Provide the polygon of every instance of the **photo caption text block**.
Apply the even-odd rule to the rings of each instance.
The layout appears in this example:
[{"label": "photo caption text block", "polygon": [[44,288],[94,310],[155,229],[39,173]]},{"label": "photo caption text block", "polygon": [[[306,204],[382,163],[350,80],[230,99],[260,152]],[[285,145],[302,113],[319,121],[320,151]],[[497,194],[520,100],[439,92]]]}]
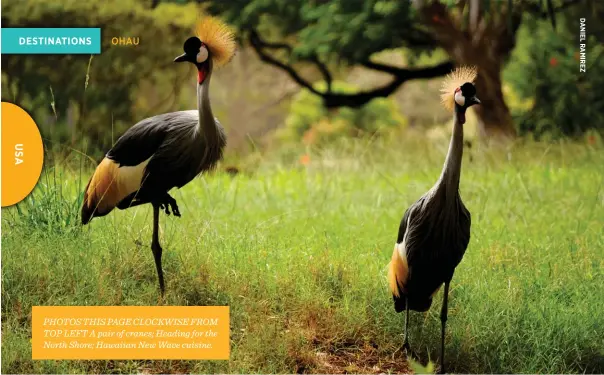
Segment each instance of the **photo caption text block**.
[{"label": "photo caption text block", "polygon": [[32,311],[32,359],[171,359],[224,360],[229,359],[230,350],[229,341],[229,306],[33,306]]}]

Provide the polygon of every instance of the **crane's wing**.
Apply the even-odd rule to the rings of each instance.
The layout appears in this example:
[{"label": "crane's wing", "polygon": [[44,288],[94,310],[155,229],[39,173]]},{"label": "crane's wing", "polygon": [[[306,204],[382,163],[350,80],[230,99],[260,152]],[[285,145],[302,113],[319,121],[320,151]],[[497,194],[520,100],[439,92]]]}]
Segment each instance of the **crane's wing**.
[{"label": "crane's wing", "polygon": [[455,268],[461,260],[469,243],[470,231],[470,214],[458,197],[456,208],[442,210],[440,197],[428,192],[411,206],[406,212],[400,225],[397,243],[393,252],[389,275],[389,282],[395,304],[396,311],[400,312],[405,308],[407,299],[410,309],[418,311],[424,311],[430,307],[433,296],[443,282],[451,279]]},{"label": "crane's wing", "polygon": [[167,139],[168,133],[176,127],[181,127],[185,124],[197,122],[197,111],[180,111],[154,116],[143,120],[133,126],[124,133],[106,155],[96,169],[85,190],[82,212],[82,223],[86,224],[94,217],[107,215],[121,200],[140,189],[147,165],[155,153]]},{"label": "crane's wing", "polygon": [[455,257],[454,261],[456,266],[460,263],[469,244],[470,239],[471,223],[471,215],[463,203],[460,197],[459,202],[459,219],[458,224],[459,230],[457,238],[457,245],[455,249]]},{"label": "crane's wing", "polygon": [[183,112],[175,121],[167,138],[160,146],[148,164],[147,169],[145,192],[151,187],[156,191],[168,190],[174,187],[180,188],[188,183],[200,173],[212,169],[221,158],[226,141],[223,128],[215,118],[214,121],[214,133],[204,124],[200,130],[198,126],[198,113],[191,115],[187,112]]},{"label": "crane's wing", "polygon": [[406,210],[400,223],[398,235],[396,243],[398,244],[402,243],[406,232],[408,219],[409,219],[409,215],[413,205]]},{"label": "crane's wing", "polygon": [[148,159],[156,152],[164,141],[170,129],[179,126],[182,122],[183,117],[189,118],[194,122],[198,121],[196,111],[180,111],[154,116],[143,120],[134,125],[123,134],[105,156],[122,166],[136,166]]}]

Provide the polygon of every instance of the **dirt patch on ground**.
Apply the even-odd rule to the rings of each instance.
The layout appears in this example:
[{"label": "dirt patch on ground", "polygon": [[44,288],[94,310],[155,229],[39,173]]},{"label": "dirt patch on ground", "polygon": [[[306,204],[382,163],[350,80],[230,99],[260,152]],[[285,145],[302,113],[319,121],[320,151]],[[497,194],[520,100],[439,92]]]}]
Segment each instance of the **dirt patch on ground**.
[{"label": "dirt patch on ground", "polygon": [[405,355],[399,351],[399,352],[386,356],[371,345],[368,344],[362,347],[353,347],[335,350],[318,350],[305,358],[304,363],[299,363],[298,369],[298,373],[345,374],[359,373],[368,374],[397,373],[410,373],[411,371]]},{"label": "dirt patch on ground", "polygon": [[318,365],[316,369],[316,373],[335,374],[343,374],[356,373],[371,374],[394,373],[411,373],[405,358],[396,359],[375,357],[376,358],[368,357],[358,353],[341,352],[343,353],[334,354],[319,352],[316,355]]}]

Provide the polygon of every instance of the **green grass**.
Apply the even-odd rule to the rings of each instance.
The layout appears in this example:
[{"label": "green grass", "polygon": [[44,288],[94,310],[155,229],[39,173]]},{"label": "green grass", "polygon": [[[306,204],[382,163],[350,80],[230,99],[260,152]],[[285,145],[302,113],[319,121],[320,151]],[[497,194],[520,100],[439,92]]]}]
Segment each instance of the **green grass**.
[{"label": "green grass", "polygon": [[[308,167],[299,166],[295,151],[288,156],[259,158],[259,167],[232,177],[220,172],[197,179],[173,194],[179,202],[182,218],[161,216],[167,291],[165,305],[231,305],[232,352],[230,361],[31,361],[31,307],[35,305],[156,305],[160,302],[151,250],[151,207],[117,211],[82,228],[72,223],[89,171],[80,176],[77,168],[47,169],[31,201],[2,211],[2,373],[46,373],[211,372],[215,373],[372,372],[400,372],[409,368],[401,351],[404,315],[394,313],[385,275],[402,214],[438,177],[448,142],[411,139],[403,143],[357,142],[312,155]],[[563,142],[555,145],[524,144],[505,150],[472,149],[464,155],[461,195],[472,214],[472,242],[452,282],[447,340],[447,359],[451,373],[576,373],[604,371],[604,274],[604,153],[602,147]],[[441,292],[429,312],[411,314],[411,344],[425,363],[439,358]]]}]

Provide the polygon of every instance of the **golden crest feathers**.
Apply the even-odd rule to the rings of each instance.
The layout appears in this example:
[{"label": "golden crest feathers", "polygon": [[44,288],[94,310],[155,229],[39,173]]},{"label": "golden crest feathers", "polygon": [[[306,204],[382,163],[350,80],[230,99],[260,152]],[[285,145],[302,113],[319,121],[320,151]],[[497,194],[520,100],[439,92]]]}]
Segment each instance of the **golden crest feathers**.
[{"label": "golden crest feathers", "polygon": [[218,18],[210,16],[203,16],[198,19],[196,27],[196,36],[208,47],[215,66],[222,66],[229,62],[234,55],[235,54],[236,46],[235,36],[232,28]]},{"label": "golden crest feathers", "polygon": [[442,84],[441,89],[441,104],[449,111],[454,111],[455,103],[455,90],[467,82],[473,83],[477,75],[477,66],[460,66],[451,73],[447,75]]}]

